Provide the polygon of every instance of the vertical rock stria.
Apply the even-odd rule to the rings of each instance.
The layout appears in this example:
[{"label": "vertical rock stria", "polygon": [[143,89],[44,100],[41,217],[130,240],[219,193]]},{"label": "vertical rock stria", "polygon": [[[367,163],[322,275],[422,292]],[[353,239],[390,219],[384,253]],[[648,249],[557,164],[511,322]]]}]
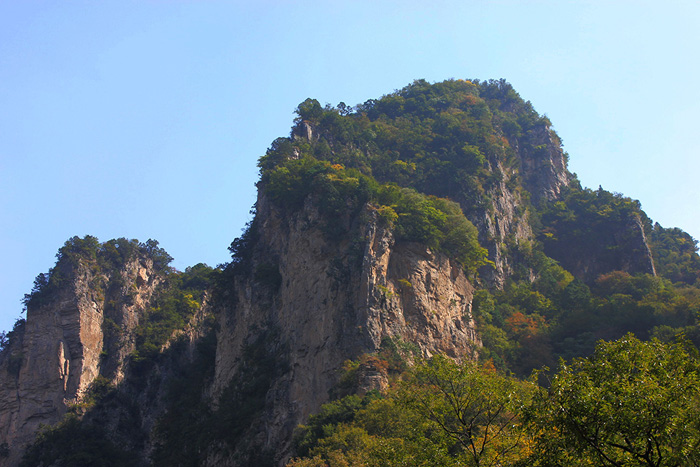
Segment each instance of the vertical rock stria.
[{"label": "vertical rock stria", "polygon": [[[274,287],[248,278],[237,278],[233,285],[235,300],[221,316],[213,394],[220,394],[237,376],[243,357],[242,349],[263,329],[276,328],[276,341],[267,344],[282,350],[276,355],[286,363],[284,372],[272,383],[263,414],[251,429],[258,433],[256,441],[282,461],[289,453],[292,430],[329,399],[329,392],[338,381],[343,362],[379,350],[386,339],[414,343],[424,357],[442,352],[456,359],[473,358],[480,344],[471,314],[472,286],[458,264],[420,244],[396,243],[391,233],[379,225],[373,211],[368,207],[355,217],[346,219],[347,235],[339,241],[323,234],[322,220],[310,199],[301,212],[290,216],[283,216],[263,198],[258,200],[259,241],[255,251],[253,268],[261,269],[273,263],[279,272],[279,282]],[[215,463],[228,464],[223,458],[217,458]]]},{"label": "vertical rock stria", "polygon": [[[59,263],[57,267],[65,285],[55,292],[46,303],[36,306],[28,305],[23,339],[4,351],[9,356],[0,360],[0,444],[6,443],[11,447],[9,458],[0,459],[0,465],[17,465],[24,446],[32,442],[40,425],[52,425],[59,421],[71,405],[79,402],[92,382],[100,375],[118,382],[123,376],[122,370],[127,355],[133,348],[133,332],[160,279],[153,271],[153,262],[146,258],[134,258],[119,270],[100,272],[93,262],[83,261],[68,265]],[[106,343],[104,330],[106,321],[119,328],[119,334],[122,338]],[[11,356],[15,356],[15,369],[10,368]]]}]

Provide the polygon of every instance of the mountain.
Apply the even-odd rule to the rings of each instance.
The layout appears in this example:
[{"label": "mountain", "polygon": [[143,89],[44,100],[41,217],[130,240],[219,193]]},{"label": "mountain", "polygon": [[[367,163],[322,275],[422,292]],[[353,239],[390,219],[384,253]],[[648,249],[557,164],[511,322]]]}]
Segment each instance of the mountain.
[{"label": "mountain", "polygon": [[396,373],[429,356],[444,355],[457,362],[476,361],[522,376],[561,357],[589,355],[598,339],[615,339],[632,330],[642,338],[657,337],[669,340],[679,331],[698,344],[696,309],[700,311],[700,262],[694,240],[681,230],[652,225],[638,202],[607,191],[584,189],[567,167],[568,158],[548,118],[541,116],[505,82],[452,80],[433,84],[420,80],[383,97],[354,106],[324,106],[310,98],[300,104],[289,136],[276,139],[259,162],[260,176],[254,219],[231,245],[232,262],[214,269],[200,263],[180,273],[166,266],[171,258],[154,241],[70,239],[59,251],[56,267],[38,277],[26,301],[27,314],[3,340],[0,364],[0,466],[29,465],[284,465],[298,447],[294,431],[327,401],[349,394],[385,390]]}]

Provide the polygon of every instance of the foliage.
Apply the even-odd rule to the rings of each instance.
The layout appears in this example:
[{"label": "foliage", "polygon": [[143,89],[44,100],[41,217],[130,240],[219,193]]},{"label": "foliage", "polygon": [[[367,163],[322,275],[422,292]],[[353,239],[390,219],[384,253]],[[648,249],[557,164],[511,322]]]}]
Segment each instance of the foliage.
[{"label": "foliage", "polygon": [[[261,188],[282,209],[299,210],[309,198],[318,206],[332,236],[345,233],[347,217],[356,214],[366,204],[372,206],[383,225],[393,229],[398,240],[420,242],[456,258],[471,272],[488,263],[486,252],[479,244],[475,227],[462,215],[480,217],[490,208],[489,192],[509,173],[508,189],[519,190],[517,153],[543,154],[540,136],[544,127],[561,144],[548,119],[540,115],[505,81],[450,80],[432,84],[419,79],[404,88],[352,108],[344,104],[333,107],[309,98],[299,105],[291,138],[278,138],[260,160]],[[507,237],[501,249],[509,255],[513,275],[502,291],[492,290],[489,310],[475,303],[474,312],[485,346],[481,357],[502,369],[524,375],[543,365],[551,366],[560,357],[569,358],[591,354],[598,339],[617,339],[631,330],[644,339],[653,335],[668,340],[680,332],[700,345],[700,333],[697,329],[698,303],[695,285],[700,274],[700,261],[694,240],[680,230],[653,228],[638,201],[601,189],[582,189],[574,177],[557,201],[538,204],[536,211],[525,202],[538,239],[532,243]],[[675,284],[631,276],[622,282],[639,282],[640,293],[632,294],[609,287],[609,277],[598,278],[613,271],[650,272],[646,246],[640,234],[649,238],[658,273]]]},{"label": "foliage", "polygon": [[700,421],[698,410],[700,399],[700,379],[698,372],[697,351],[691,351],[682,343],[665,345],[657,341],[641,342],[630,334],[617,341],[600,344],[591,358],[574,360],[571,364],[563,364],[552,380],[549,388],[540,390],[528,415],[538,431],[536,452],[542,465],[592,465],[611,466],[634,465],[660,466],[697,465],[700,460]]},{"label": "foliage", "polygon": [[39,433],[35,442],[28,447],[19,466],[26,467],[44,465],[59,465],[69,467],[90,467],[138,465],[138,458],[109,440],[104,431],[98,425],[82,423],[77,415],[69,414],[62,422],[52,427],[44,427]]},{"label": "foliage", "polygon": [[183,329],[199,308],[205,292],[215,281],[217,271],[202,263],[186,268],[185,273],[174,273],[169,275],[168,279],[152,305],[147,311],[135,332],[136,336],[136,349],[133,354],[132,360],[137,366],[145,361],[152,360],[159,354],[163,346],[171,337],[175,330]]},{"label": "foliage", "polygon": [[[438,246],[473,270],[489,263],[476,238],[476,231],[463,214],[480,213],[490,208],[489,190],[504,177],[502,170],[515,169],[518,163],[513,147],[534,151],[530,135],[551,123],[539,115],[504,80],[487,82],[452,80],[431,84],[423,80],[418,80],[396,92],[351,108],[344,104],[323,107],[315,99],[307,99],[299,105],[291,138],[277,138],[259,162],[261,173],[260,187],[279,206],[287,210],[299,210],[311,194],[322,212],[329,234],[338,235],[344,232],[343,219],[355,213],[368,202],[374,205],[381,220],[388,226],[395,227],[401,237]],[[450,204],[447,198],[457,201],[461,207]]]},{"label": "foliage", "polygon": [[[391,184],[380,185],[369,176],[364,175],[355,169],[345,169],[342,165],[317,160],[311,157],[301,157],[287,162],[270,170],[263,178],[266,182],[266,193],[283,209],[299,210],[307,197],[313,194],[318,200],[319,210],[325,219],[327,231],[337,235],[342,229],[341,220],[350,213],[356,213],[368,202],[375,204],[380,218],[386,226],[395,228],[397,239],[421,242],[439,251],[443,251],[459,261],[472,271],[488,263],[486,259],[487,251],[478,244],[478,231],[465,217],[458,204],[446,199],[421,194],[412,189],[404,188]],[[235,245],[237,252],[245,238]]]},{"label": "foliage", "polygon": [[[640,239],[640,233],[648,235],[651,230],[650,221],[642,210],[639,202],[615,193],[611,193],[601,188],[595,191],[572,186],[565,193],[563,199],[546,205],[541,212],[542,229],[539,235],[547,255],[558,260],[565,269],[573,272],[590,284],[600,273],[627,269],[627,261],[647,257],[646,246]],[[644,232],[638,231],[640,226]],[[637,268],[637,272],[649,272],[642,271]]]},{"label": "foliage", "polygon": [[[226,266],[224,271],[227,276],[231,274],[246,274],[252,272],[252,256],[253,250],[259,238],[257,217],[254,217],[253,220],[249,221],[244,228],[241,236],[234,239],[228,249],[232,256],[232,262]],[[255,209],[252,209],[251,214],[255,214]]]},{"label": "foliage", "polygon": [[[475,297],[474,312],[485,347],[481,354],[483,360],[523,376],[542,366],[551,366],[561,357],[567,359],[590,355],[599,339],[614,340],[631,331],[644,340],[654,336],[668,342],[680,333],[699,346],[700,289],[692,285],[695,260],[695,241],[680,231],[655,226],[652,245],[659,275],[627,273],[618,269],[635,269],[634,258],[648,258],[639,230],[650,226],[637,202],[602,190],[582,190],[574,185],[565,195],[564,199],[542,207],[539,237],[543,244],[522,242],[511,251],[515,264],[513,276],[502,291],[479,291]],[[637,238],[630,238],[630,222]],[[571,267],[577,278],[561,266]],[[561,259],[561,264],[547,255]]]},{"label": "foliage", "polygon": [[7,372],[15,378],[19,377],[20,370],[24,361],[24,355],[22,351],[22,344],[26,327],[26,320],[22,318],[16,320],[11,331],[7,332],[0,332],[0,362],[7,361]]},{"label": "foliage", "polygon": [[115,272],[138,254],[149,258],[153,261],[154,271],[164,274],[169,272],[168,264],[172,261],[172,257],[163,249],[159,247],[157,241],[150,239],[144,243],[123,238],[115,239],[100,244],[96,237],[87,235],[83,238],[75,236],[70,239],[59,249],[55,266],[46,273],[40,273],[36,278],[31,292],[25,295],[22,301],[25,308],[29,307],[38,308],[52,301],[59,290],[66,285],[66,280],[81,263],[90,267],[96,274]]},{"label": "foliage", "polygon": [[481,369],[469,362],[459,365],[440,355],[433,357],[426,365],[419,365],[402,387],[399,397],[408,407],[427,419],[437,424],[445,434],[459,446],[466,459],[467,465],[500,465],[504,463],[511,463],[522,455],[526,434],[519,415],[528,398],[528,386],[490,371]]},{"label": "foliage", "polygon": [[[298,210],[312,196],[327,222],[337,224],[328,232],[343,233],[343,218],[358,211],[365,202],[373,206],[381,222],[394,230],[398,240],[421,242],[460,260],[471,272],[488,263],[486,252],[478,243],[476,230],[461,213],[469,215],[488,209],[490,188],[504,176],[494,169],[495,160],[511,173],[517,173],[517,158],[513,148],[536,155],[544,150],[535,144],[538,134],[551,123],[542,117],[503,80],[486,82],[454,80],[431,84],[419,79],[403,89],[351,109],[344,104],[336,108],[308,99],[299,106],[291,138],[278,138],[260,160],[261,188],[283,209]],[[542,365],[552,365],[559,356],[571,357],[590,354],[598,338],[615,339],[632,330],[644,337],[654,334],[670,336],[679,331],[695,336],[692,292],[664,287],[683,297],[666,303],[653,291],[633,299],[594,290],[599,274],[617,270],[642,270],[628,261],[647,256],[644,244],[639,241],[639,226],[647,236],[654,234],[653,251],[660,273],[672,280],[693,284],[700,265],[694,242],[680,233],[652,228],[638,202],[607,191],[582,189],[575,179],[557,202],[540,204],[538,212],[530,211],[539,241],[530,243],[507,238],[505,246],[513,258],[513,281],[504,292],[495,291],[492,310],[483,314],[475,313],[487,349],[481,355],[503,369],[508,368],[522,375]],[[519,189],[511,176],[509,188]],[[446,197],[460,202],[453,205]]]},{"label": "foliage", "polygon": [[700,257],[698,253],[697,240],[693,239],[690,235],[678,228],[665,229],[656,223],[653,228],[651,235],[651,245],[657,273],[674,282],[681,282],[693,286],[700,286]]},{"label": "foliage", "polygon": [[305,425],[301,426],[296,430],[293,443],[294,444],[296,453],[300,456],[306,456],[319,440],[332,435],[338,424],[352,422],[355,418],[359,410],[365,407],[372,401],[376,394],[373,394],[368,397],[363,398],[357,395],[349,395],[338,400],[323,405],[318,413],[311,416]]},{"label": "foliage", "polygon": [[478,244],[478,233],[473,224],[466,219],[458,204],[446,199],[422,195],[413,190],[406,188],[400,188],[395,185],[384,185],[379,190],[378,199],[382,206],[388,205],[396,214],[395,227],[397,238],[403,240],[420,242],[439,251],[443,251],[463,264],[468,270],[473,271],[482,266],[491,263],[486,259],[487,251]]},{"label": "foliage", "polygon": [[16,342],[20,341],[23,335],[26,324],[26,320],[24,318],[20,318],[15,321],[12,331],[6,332],[0,332],[0,356],[6,348],[10,348],[15,345]]},{"label": "foliage", "polygon": [[480,355],[482,361],[492,361],[497,368],[512,371],[521,376],[526,376],[534,369],[553,365],[559,357],[567,359],[591,355],[598,340],[616,340],[631,331],[644,340],[655,336],[665,341],[673,341],[676,335],[683,334],[696,345],[700,345],[698,322],[700,315],[700,290],[687,286],[679,287],[660,277],[646,274],[634,275],[619,271],[601,275],[590,287],[578,279],[571,280],[565,273],[563,282],[547,279],[545,273],[533,283],[525,281],[509,283],[504,290],[491,292],[484,290],[475,293],[473,311],[484,345]]},{"label": "foliage", "polygon": [[310,417],[308,424],[297,429],[295,440],[296,453],[304,458],[294,459],[289,465],[298,467],[320,465],[329,461],[334,465],[358,465],[373,466],[396,465],[435,466],[468,465],[494,465],[514,459],[523,452],[524,429],[518,414],[530,391],[529,386],[499,375],[492,371],[478,368],[472,363],[457,364],[443,357],[437,356],[427,362],[423,362],[408,370],[403,379],[393,384],[386,395],[371,392],[362,397],[350,395],[324,405],[319,413]]},{"label": "foliage", "polygon": [[700,448],[700,381],[697,351],[686,342],[664,344],[655,340],[644,342],[628,335],[614,342],[600,342],[593,356],[564,363],[545,388],[506,377],[495,371],[467,362],[460,364],[439,355],[410,369],[383,394],[351,395],[324,405],[319,413],[310,417],[308,424],[297,429],[295,445],[299,456],[287,465],[297,467],[311,467],[329,465],[366,466],[406,465],[419,466],[484,466],[488,465],[579,466],[613,466],[642,465],[655,466],[698,465]]}]

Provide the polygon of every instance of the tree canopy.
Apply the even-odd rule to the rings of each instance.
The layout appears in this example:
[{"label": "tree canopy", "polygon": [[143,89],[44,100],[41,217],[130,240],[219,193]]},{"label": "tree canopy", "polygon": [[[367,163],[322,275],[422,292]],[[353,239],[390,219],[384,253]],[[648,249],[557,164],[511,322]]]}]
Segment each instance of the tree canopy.
[{"label": "tree canopy", "polygon": [[545,387],[510,378],[488,367],[478,367],[472,361],[460,364],[441,356],[436,356],[409,369],[394,382],[386,394],[371,393],[363,397],[349,396],[327,404],[300,429],[297,439],[298,454],[304,455],[287,464],[296,467],[326,466],[443,465],[487,466],[506,465],[529,466],[663,466],[696,465],[700,464],[700,379],[697,352],[687,341],[668,344],[655,340],[645,342],[628,335],[616,341],[600,343],[591,357],[564,362]]}]

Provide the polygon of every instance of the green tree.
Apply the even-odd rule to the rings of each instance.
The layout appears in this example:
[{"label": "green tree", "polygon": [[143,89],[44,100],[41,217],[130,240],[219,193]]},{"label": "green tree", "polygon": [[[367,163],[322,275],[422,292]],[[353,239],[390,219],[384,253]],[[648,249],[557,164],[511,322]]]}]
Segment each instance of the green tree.
[{"label": "green tree", "polygon": [[559,372],[552,379],[550,387],[539,391],[529,412],[529,417],[536,432],[536,465],[578,465],[615,466],[641,465],[657,467],[700,464],[700,380],[695,352],[690,353],[685,342],[667,345],[657,341],[643,342],[630,334],[616,341],[599,343],[592,358],[574,360],[571,364],[563,364]]},{"label": "green tree", "polygon": [[410,409],[437,424],[444,433],[455,442],[468,465],[479,466],[490,466],[511,464],[520,458],[527,446],[525,428],[519,416],[531,390],[530,385],[478,367],[472,361],[459,365],[446,357],[437,355],[428,362],[417,367],[400,391],[400,400]]},{"label": "green tree", "polygon": [[320,104],[316,99],[308,98],[305,101],[299,104],[296,110],[298,117],[296,120],[297,122],[306,121],[310,121],[317,122],[323,115],[324,110]]}]

